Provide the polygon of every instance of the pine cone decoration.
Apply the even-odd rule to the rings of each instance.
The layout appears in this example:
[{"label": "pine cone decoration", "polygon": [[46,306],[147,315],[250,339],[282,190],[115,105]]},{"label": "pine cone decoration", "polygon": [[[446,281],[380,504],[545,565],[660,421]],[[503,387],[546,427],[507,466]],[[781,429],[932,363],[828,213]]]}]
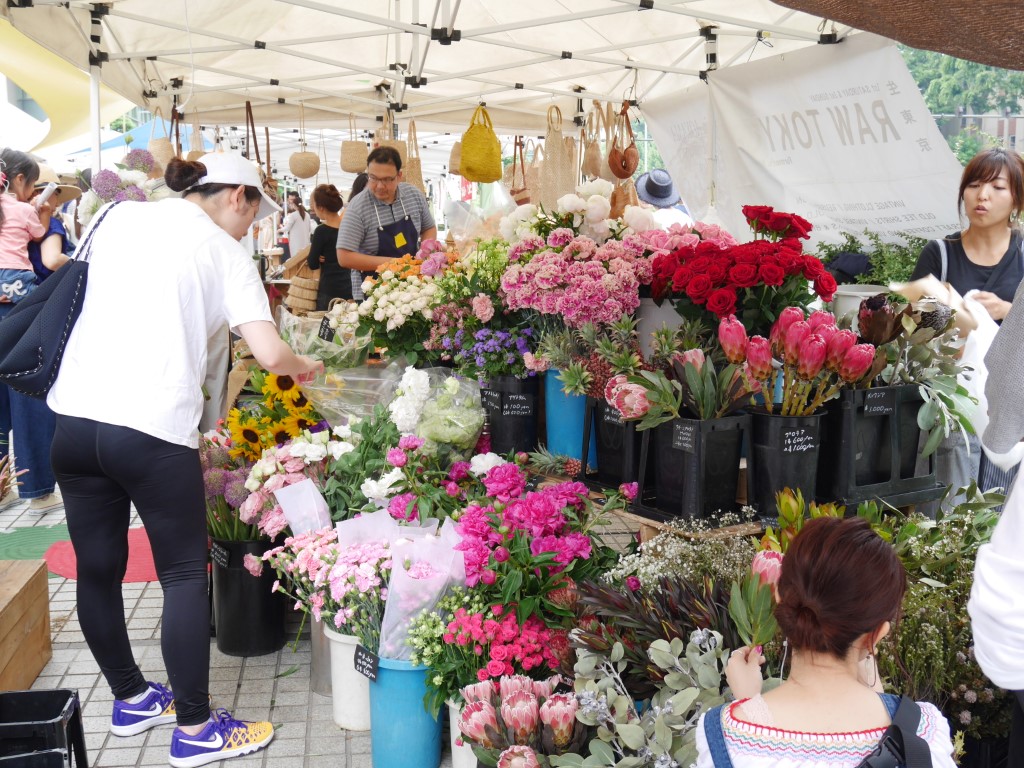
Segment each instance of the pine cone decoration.
[{"label": "pine cone decoration", "polygon": [[924,297],[914,304],[914,310],[920,313],[919,327],[933,328],[939,334],[946,330],[953,316],[952,308],[940,302],[935,297]]}]

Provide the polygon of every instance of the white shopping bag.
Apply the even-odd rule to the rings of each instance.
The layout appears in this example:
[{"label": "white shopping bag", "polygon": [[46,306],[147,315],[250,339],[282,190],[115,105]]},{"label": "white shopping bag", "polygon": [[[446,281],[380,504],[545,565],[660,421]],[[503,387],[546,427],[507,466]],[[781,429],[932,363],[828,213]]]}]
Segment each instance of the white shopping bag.
[{"label": "white shopping bag", "polygon": [[293,535],[297,535],[330,527],[332,523],[327,503],[312,480],[308,478],[300,482],[275,490],[274,494],[289,524]]}]

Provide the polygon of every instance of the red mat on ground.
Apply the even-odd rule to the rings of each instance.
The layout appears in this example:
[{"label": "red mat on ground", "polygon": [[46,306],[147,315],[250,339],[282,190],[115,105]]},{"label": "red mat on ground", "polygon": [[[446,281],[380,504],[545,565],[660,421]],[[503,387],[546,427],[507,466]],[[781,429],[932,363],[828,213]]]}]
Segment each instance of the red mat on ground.
[{"label": "red mat on ground", "polygon": [[[149,540],[143,527],[128,529],[129,557],[123,583],[158,581]],[[77,579],[77,563],[71,541],[60,541],[51,545],[45,553],[44,558],[51,573],[67,578]]]}]

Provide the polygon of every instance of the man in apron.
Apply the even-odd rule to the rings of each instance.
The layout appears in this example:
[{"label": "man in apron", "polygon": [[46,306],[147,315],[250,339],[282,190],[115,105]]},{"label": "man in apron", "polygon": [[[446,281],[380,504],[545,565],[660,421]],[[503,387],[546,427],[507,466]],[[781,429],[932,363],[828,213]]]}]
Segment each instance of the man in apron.
[{"label": "man in apron", "polygon": [[365,191],[350,200],[340,227],[337,243],[339,265],[370,274],[380,265],[404,255],[415,255],[422,240],[436,238],[436,225],[425,197],[417,188],[402,181],[401,158],[397,150],[391,147],[377,147],[368,156],[368,183]]}]

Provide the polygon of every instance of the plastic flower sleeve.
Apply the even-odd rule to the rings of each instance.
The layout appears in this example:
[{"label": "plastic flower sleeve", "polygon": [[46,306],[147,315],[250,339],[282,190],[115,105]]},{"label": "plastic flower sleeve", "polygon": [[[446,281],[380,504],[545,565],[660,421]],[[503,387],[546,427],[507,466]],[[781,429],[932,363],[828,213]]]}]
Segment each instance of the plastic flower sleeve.
[{"label": "plastic flower sleeve", "polygon": [[389,545],[405,540],[433,535],[438,521],[433,519],[425,526],[400,525],[385,508],[375,512],[362,514],[351,519],[338,522],[335,527],[337,531],[339,546],[347,547],[369,542],[385,542]]},{"label": "plastic flower sleeve", "polygon": [[[428,453],[435,452],[446,446],[467,458],[477,442],[484,423],[485,412],[481,404],[479,384],[474,381],[462,379],[452,375],[448,368],[432,368],[421,371],[427,378],[426,392],[406,394],[405,399],[417,399],[410,406],[419,412],[412,412],[396,400],[391,405],[393,416],[399,415],[395,422],[403,432],[412,432],[427,441],[423,451]],[[402,428],[412,423],[408,416],[418,416],[412,429]]]},{"label": "plastic flower sleeve", "polygon": [[280,488],[273,492],[287,520],[293,535],[298,535],[331,527],[331,518],[328,506],[312,479],[308,478],[298,483]]},{"label": "plastic flower sleeve", "polygon": [[463,553],[454,551],[450,542],[434,536],[403,542],[396,542],[392,549],[392,570],[388,591],[388,597],[382,622],[380,640],[380,655],[385,658],[406,660],[410,658],[413,650],[407,641],[409,628],[413,620],[424,611],[432,611],[446,592],[451,581],[452,562],[457,556],[461,558]]}]

